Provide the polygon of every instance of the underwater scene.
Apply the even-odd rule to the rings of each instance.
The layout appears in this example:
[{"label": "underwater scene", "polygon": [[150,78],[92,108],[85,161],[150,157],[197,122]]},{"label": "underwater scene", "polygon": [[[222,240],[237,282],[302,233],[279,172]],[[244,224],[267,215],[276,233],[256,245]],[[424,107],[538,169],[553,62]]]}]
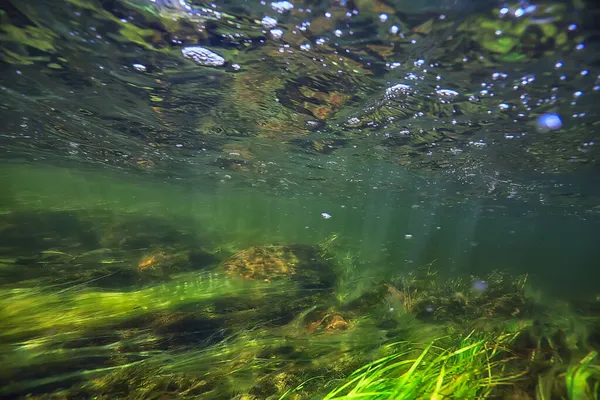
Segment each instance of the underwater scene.
[{"label": "underwater scene", "polygon": [[0,399],[208,399],[212,400],[425,399],[600,400],[600,19],[600,3],[592,0],[30,0],[7,0],[0,3]]}]

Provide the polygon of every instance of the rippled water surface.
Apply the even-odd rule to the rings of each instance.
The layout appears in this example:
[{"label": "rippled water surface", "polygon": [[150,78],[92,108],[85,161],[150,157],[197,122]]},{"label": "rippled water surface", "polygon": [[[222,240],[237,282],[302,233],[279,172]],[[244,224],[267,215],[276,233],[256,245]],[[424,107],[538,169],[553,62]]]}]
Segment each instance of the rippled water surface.
[{"label": "rippled water surface", "polygon": [[600,395],[600,285],[598,231],[600,219],[599,128],[600,74],[598,6],[594,1],[400,0],[197,1],[179,0],[16,0],[1,3],[0,146],[0,398],[57,399],[324,399],[362,397],[377,399],[598,399]]}]

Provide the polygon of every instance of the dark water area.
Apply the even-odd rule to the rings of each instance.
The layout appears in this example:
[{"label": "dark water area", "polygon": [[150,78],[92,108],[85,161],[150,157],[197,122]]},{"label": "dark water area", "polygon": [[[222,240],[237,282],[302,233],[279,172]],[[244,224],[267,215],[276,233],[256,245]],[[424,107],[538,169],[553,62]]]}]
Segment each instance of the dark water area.
[{"label": "dark water area", "polygon": [[599,122],[600,76],[598,5],[592,1],[334,0],[262,1],[50,0],[3,2],[0,11],[0,397],[20,399],[402,399],[600,399],[600,251],[597,243],[600,224]]}]

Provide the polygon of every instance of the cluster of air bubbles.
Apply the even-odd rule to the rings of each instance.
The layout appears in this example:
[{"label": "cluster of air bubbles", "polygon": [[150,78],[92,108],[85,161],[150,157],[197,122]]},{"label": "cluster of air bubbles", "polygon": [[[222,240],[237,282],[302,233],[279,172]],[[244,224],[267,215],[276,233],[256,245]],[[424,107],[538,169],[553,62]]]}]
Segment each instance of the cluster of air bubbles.
[{"label": "cluster of air bubbles", "polygon": [[301,25],[297,26],[296,26],[300,31],[305,32],[311,24],[310,21],[303,21]]},{"label": "cluster of air bubbles", "polygon": [[219,55],[205,48],[198,46],[193,46],[189,47],[182,48],[182,54],[184,57],[192,60],[198,64],[204,66],[221,66],[225,64],[225,59]]},{"label": "cluster of air bubbles", "polygon": [[265,16],[261,21],[262,25],[269,29],[274,28],[277,26],[277,21],[276,19],[269,16]]},{"label": "cluster of air bubbles", "polygon": [[291,2],[285,1],[279,1],[277,2],[273,2],[270,4],[271,8],[278,12],[279,13],[283,13],[289,11],[291,11],[294,7],[294,6]]},{"label": "cluster of air bubbles", "polygon": [[274,40],[275,39],[280,39],[283,35],[283,30],[279,29],[272,29],[271,28],[270,33]]},{"label": "cluster of air bubbles", "polygon": [[407,94],[412,90],[411,86],[404,84],[397,84],[393,86],[388,88],[387,87],[385,94],[386,98],[391,98],[400,93],[403,94]]}]

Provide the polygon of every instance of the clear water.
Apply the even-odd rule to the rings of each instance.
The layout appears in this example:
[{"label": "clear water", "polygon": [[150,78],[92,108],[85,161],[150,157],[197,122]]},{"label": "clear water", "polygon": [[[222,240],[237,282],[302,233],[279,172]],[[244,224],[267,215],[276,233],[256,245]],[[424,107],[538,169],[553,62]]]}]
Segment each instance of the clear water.
[{"label": "clear water", "polygon": [[[476,337],[489,349],[501,342],[506,367],[493,366],[494,378],[517,376],[507,390],[491,383],[462,392],[450,383],[462,376],[477,377],[476,361],[446,362],[448,377],[436,391],[450,398],[599,398],[600,303],[597,236],[600,219],[598,159],[598,31],[594,21],[600,11],[593,2],[504,2],[310,1],[293,3],[249,2],[69,1],[12,1],[1,7],[2,46],[0,164],[0,310],[1,396],[8,398],[182,398],[230,399],[325,398],[350,378],[353,371],[379,358],[400,353],[390,343],[405,342],[413,355],[434,341],[449,353]],[[434,398],[424,382],[420,393],[396,375],[383,379],[397,389],[369,388],[370,398]],[[186,58],[194,45],[204,58]],[[547,122],[553,115],[560,117],[560,127]]]}]

